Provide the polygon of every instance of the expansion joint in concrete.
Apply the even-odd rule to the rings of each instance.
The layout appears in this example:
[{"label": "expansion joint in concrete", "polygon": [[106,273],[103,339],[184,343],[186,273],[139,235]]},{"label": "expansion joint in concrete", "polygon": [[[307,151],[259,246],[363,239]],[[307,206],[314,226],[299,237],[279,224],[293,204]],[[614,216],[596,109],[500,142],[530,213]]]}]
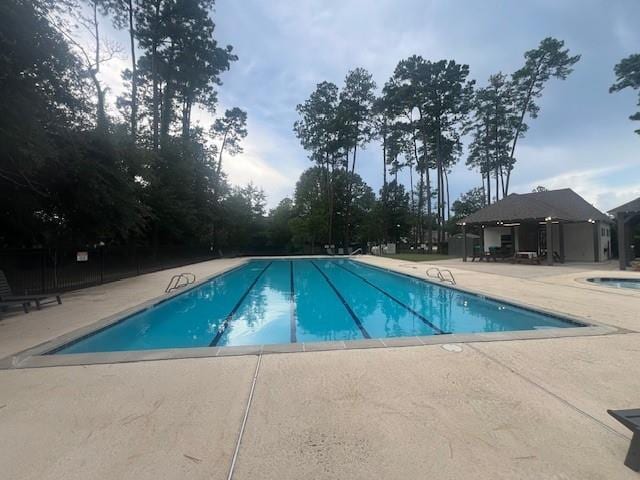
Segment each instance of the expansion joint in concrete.
[{"label": "expansion joint in concrete", "polygon": [[619,437],[629,440],[629,437],[619,432],[603,422],[591,415],[587,412],[574,405],[567,400],[516,370],[471,344],[467,343],[466,346],[467,346],[486,358],[511,372],[528,383],[536,387],[548,395],[554,398],[578,413],[596,423],[609,432],[614,434]]},{"label": "expansion joint in concrete", "polygon": [[262,358],[262,353],[258,357],[258,358],[246,406],[244,415],[238,436],[227,479],[228,480],[232,480],[237,459],[242,440],[251,406],[257,379],[258,376]]}]

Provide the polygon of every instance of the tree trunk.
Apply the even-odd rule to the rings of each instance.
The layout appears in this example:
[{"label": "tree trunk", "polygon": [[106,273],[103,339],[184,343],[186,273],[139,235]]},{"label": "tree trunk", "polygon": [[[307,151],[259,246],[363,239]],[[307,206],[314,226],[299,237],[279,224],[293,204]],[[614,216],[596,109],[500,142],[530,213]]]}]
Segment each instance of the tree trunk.
[{"label": "tree trunk", "polygon": [[183,100],[182,125],[182,136],[183,140],[188,140],[190,133],[190,122],[191,118],[192,102],[191,95],[190,93],[185,96]]},{"label": "tree trunk", "polygon": [[444,198],[445,200],[444,181],[443,163],[444,162],[440,161],[438,167],[438,179],[439,183],[438,187],[439,207],[438,244],[439,249],[441,244],[444,240],[444,229],[445,211]]},{"label": "tree trunk", "polygon": [[416,163],[416,169],[420,174],[420,179],[418,197],[418,208],[415,213],[416,217],[416,224],[415,229],[418,231],[414,231],[414,243],[422,242],[423,236],[423,211],[424,207],[423,198],[424,183],[422,169],[417,167],[420,165],[417,146],[417,140],[414,133],[413,139],[414,151],[414,155]]},{"label": "tree trunk", "polygon": [[383,239],[386,243],[388,226],[387,223],[387,183],[386,150],[386,128],[383,134],[383,176],[382,203],[382,212],[383,226],[382,224]]},{"label": "tree trunk", "polygon": [[95,52],[95,69],[96,73],[99,72],[100,60],[100,44],[99,29],[99,25],[97,15],[97,1],[93,0],[93,14],[94,32],[96,45]]},{"label": "tree trunk", "polygon": [[329,189],[329,244],[333,246],[333,227],[334,205],[334,191],[335,169],[335,160],[332,160],[330,176]]},{"label": "tree trunk", "polygon": [[159,43],[159,28],[160,6],[161,0],[155,0],[155,9],[153,23],[151,64],[152,80],[152,124],[153,146],[154,150],[157,151],[159,147],[160,100],[159,90],[158,67],[158,57],[157,50]]},{"label": "tree trunk", "polygon": [[[415,203],[414,197],[413,176],[413,165],[409,163],[410,180],[410,184],[411,206],[411,210],[412,220],[414,223],[416,218]],[[415,239],[415,224],[412,233],[413,238]]]},{"label": "tree trunk", "polygon": [[445,168],[444,175],[446,186],[446,203],[447,207],[446,209],[447,215],[446,220],[449,221],[450,219],[450,196],[449,189],[448,174]]},{"label": "tree trunk", "polygon": [[[346,205],[345,224],[345,243],[344,248],[347,253],[349,248],[350,242],[350,217],[351,213],[352,191],[353,179],[355,171],[356,158],[357,152],[357,141],[354,146],[353,155],[353,159],[350,178],[349,176],[348,180],[347,199]],[[358,125],[355,126],[358,128]],[[348,154],[347,159],[348,161]]]},{"label": "tree trunk", "polygon": [[424,243],[424,220],[423,216],[424,208],[424,169],[421,167],[419,170],[420,176],[419,181],[418,204],[418,229],[417,233],[418,237],[418,244],[421,245]]},{"label": "tree trunk", "polygon": [[537,64],[535,74],[532,78],[527,91],[520,115],[519,121],[517,126],[512,145],[510,156],[510,163],[508,171],[507,170],[505,192],[508,194],[511,172],[516,145],[519,137],[527,110],[532,97],[532,92],[540,72],[540,69],[544,56],[540,58]]},{"label": "tree trunk", "polygon": [[[167,144],[169,136],[169,131],[171,123],[173,111],[173,102],[174,86],[168,72],[164,89],[162,100],[162,108],[160,122],[160,145],[163,149]],[[169,72],[172,70],[170,65],[168,71]]]},{"label": "tree trunk", "polygon": [[95,49],[94,68],[89,67],[89,72],[96,91],[97,102],[96,107],[96,131],[103,133],[107,131],[107,122],[105,108],[105,94],[97,75],[99,73],[100,63],[100,39],[99,24],[97,14],[97,1],[92,2],[93,10],[93,24],[95,40]]},{"label": "tree trunk", "polygon": [[133,0],[127,0],[129,23],[130,46],[130,50],[132,62],[131,109],[131,116],[130,121],[131,135],[135,144],[137,133],[137,113],[138,109],[137,100],[137,67],[136,62],[135,39],[134,11]]},{"label": "tree trunk", "polygon": [[487,174],[487,205],[491,205],[491,185],[490,170],[488,170],[486,176]]},{"label": "tree trunk", "polygon": [[107,129],[107,120],[105,110],[105,95],[100,83],[94,71],[91,74],[92,80],[96,89],[97,97],[97,108],[96,129],[98,132],[105,133]]},{"label": "tree trunk", "polygon": [[220,179],[222,168],[222,157],[227,138],[228,130],[224,132],[223,138],[220,149],[218,161],[216,167],[216,171],[214,183],[213,202],[214,208],[216,207],[220,196],[219,196],[221,184]]}]

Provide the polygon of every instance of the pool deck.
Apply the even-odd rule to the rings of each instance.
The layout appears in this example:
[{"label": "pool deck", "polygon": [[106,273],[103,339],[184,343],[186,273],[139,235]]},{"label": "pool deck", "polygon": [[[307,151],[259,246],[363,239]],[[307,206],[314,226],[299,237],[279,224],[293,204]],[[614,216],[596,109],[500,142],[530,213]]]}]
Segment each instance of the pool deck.
[{"label": "pool deck", "polygon": [[[583,266],[539,266],[464,263],[447,259],[432,265],[451,268],[461,288],[564,314],[619,329],[611,334],[524,340],[467,341],[454,344],[182,359],[110,364],[0,370],[0,468],[3,478],[20,479],[227,479],[233,463],[233,479],[367,478],[509,479],[636,479],[640,476],[622,465],[631,433],[608,416],[605,409],[639,408],[640,400],[640,292],[588,284],[586,277],[613,275],[611,269]],[[171,274],[188,269],[201,278],[237,265],[243,259],[219,260],[137,277],[64,295],[62,306],[49,306],[27,315],[17,314],[0,318],[0,358],[6,357],[161,295]],[[430,265],[363,256],[361,260],[421,277]],[[640,273],[615,272],[615,276],[640,278]]]}]

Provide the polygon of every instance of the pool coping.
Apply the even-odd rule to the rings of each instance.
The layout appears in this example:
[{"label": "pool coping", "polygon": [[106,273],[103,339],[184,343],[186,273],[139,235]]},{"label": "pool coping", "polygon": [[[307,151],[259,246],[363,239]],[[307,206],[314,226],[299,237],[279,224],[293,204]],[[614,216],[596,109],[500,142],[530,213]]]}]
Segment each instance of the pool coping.
[{"label": "pool coping", "polygon": [[[501,302],[514,307],[551,316],[577,325],[572,327],[508,331],[503,332],[451,333],[441,335],[415,336],[304,343],[265,344],[242,346],[174,348],[52,355],[56,351],[124,321],[135,314],[172,299],[200,286],[214,278],[222,276],[240,268],[255,259],[264,259],[267,257],[248,257],[238,264],[211,274],[182,289],[156,297],[87,325],[58,336],[27,349],[0,359],[0,370],[45,367],[122,363],[179,359],[286,353],[373,348],[386,348],[461,343],[560,338],[583,336],[595,336],[631,332],[623,329],[524,303],[517,303],[512,300],[434,281],[406,272],[371,264],[352,257],[338,257],[351,260],[369,267],[408,277],[491,301]],[[313,258],[337,258],[334,256],[317,256]],[[274,257],[285,260],[290,257]]]},{"label": "pool coping", "polygon": [[[615,287],[598,282],[590,281],[593,279],[603,279],[620,281],[640,281],[640,276],[632,275],[638,272],[634,272],[629,276],[595,276],[591,274],[585,275],[581,275],[573,279],[575,283],[585,286],[594,291],[604,293],[611,295],[617,295],[623,297],[640,297],[640,290],[636,289]],[[628,274],[631,272],[624,272]]]}]

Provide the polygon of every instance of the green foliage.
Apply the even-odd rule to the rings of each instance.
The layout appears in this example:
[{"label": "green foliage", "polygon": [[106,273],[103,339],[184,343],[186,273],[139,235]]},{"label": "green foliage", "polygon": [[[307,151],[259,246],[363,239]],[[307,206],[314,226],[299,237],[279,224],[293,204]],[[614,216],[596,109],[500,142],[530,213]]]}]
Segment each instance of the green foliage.
[{"label": "green foliage", "polygon": [[[474,81],[469,80],[469,66],[450,60],[429,61],[416,54],[400,61],[377,99],[373,76],[361,67],[348,72],[341,87],[327,81],[319,83],[306,101],[297,106],[299,117],[293,129],[314,164],[300,175],[293,198],[283,200],[266,215],[264,191],[252,184],[231,187],[223,170],[223,158],[240,154],[247,134],[247,113],[237,107],[226,110],[207,131],[190,121],[194,105],[215,115],[221,76],[237,59],[231,46],[220,46],[214,36],[213,0],[35,0],[8,0],[0,4],[0,88],[4,94],[0,109],[0,245],[8,246],[109,243],[199,245],[206,244],[227,253],[291,249],[318,251],[326,244],[347,247],[408,237],[415,245],[431,239],[434,228],[442,241],[445,225],[482,207],[490,197],[491,177],[496,180],[496,197],[507,194],[517,141],[527,132],[526,117],[535,118],[540,110],[536,102],[551,78],[566,79],[580,56],[570,56],[562,41],[545,38],[536,49],[525,52],[525,65],[511,76],[492,75],[487,86],[474,92]],[[100,46],[98,30],[104,20],[129,33],[131,65],[121,73],[128,90],[116,101],[121,115],[107,119],[106,94],[97,73],[108,57],[109,44]],[[462,137],[467,131],[473,133],[468,165],[479,169],[488,187],[471,190],[453,204],[453,217],[449,212],[448,175],[462,153]],[[383,184],[378,197],[356,172],[358,153],[375,139],[382,143]],[[97,14],[85,20],[94,42],[91,47],[83,45],[67,23],[58,20],[77,11],[81,1]],[[639,55],[633,55],[616,66],[617,82],[610,91],[639,87]],[[408,189],[398,182],[398,172],[408,168],[410,184]]]},{"label": "green foliage", "polygon": [[476,187],[461,195],[459,199],[453,202],[452,208],[453,214],[449,220],[448,219],[447,229],[450,234],[456,234],[460,229],[458,224],[462,219],[483,208],[487,205],[486,195],[483,187]]},{"label": "green foliage", "polygon": [[580,55],[570,56],[568,49],[563,49],[565,42],[549,37],[542,40],[537,48],[524,52],[525,64],[508,78],[501,73],[490,76],[488,86],[477,90],[474,102],[474,117],[469,129],[473,132],[473,141],[470,147],[467,163],[469,167],[478,169],[487,185],[486,192],[488,204],[492,201],[491,186],[491,175],[495,180],[495,200],[508,195],[511,175],[516,161],[515,152],[518,140],[524,136],[528,128],[525,119],[527,115],[534,120],[540,111],[535,99],[541,97],[547,82],[553,78],[564,80],[573,71],[573,67],[580,59]]},{"label": "green foliage", "polygon": [[293,200],[289,198],[285,198],[279,202],[277,207],[269,212],[269,217],[267,223],[269,246],[273,248],[279,248],[292,245],[293,234],[289,223],[295,218],[295,206]]},{"label": "green foliage", "polygon": [[[489,81],[487,86],[476,91],[474,102],[474,115],[469,126],[474,138],[469,147],[469,155],[467,159],[467,165],[472,168],[477,168],[486,180],[486,188],[487,202],[491,201],[491,176],[496,180],[495,197],[499,200],[501,184],[502,188],[502,195],[506,195],[504,176],[514,168],[515,159],[510,156],[510,148],[519,120],[515,105],[515,93],[513,83],[502,73],[489,76]],[[527,126],[524,122],[520,125],[521,132],[526,132]]]},{"label": "green foliage", "polygon": [[461,195],[459,199],[454,202],[452,208],[454,215],[452,218],[457,221],[485,207],[486,205],[486,201],[484,189],[481,187],[479,188],[474,188]]},{"label": "green foliage", "polygon": [[[221,168],[222,151],[232,154],[241,152],[241,141],[246,135],[246,113],[234,107],[215,123],[213,131],[227,136],[216,146],[189,122],[192,105],[199,104],[214,112],[221,73],[235,60],[230,47],[220,48],[213,37],[212,1],[148,1],[110,0],[89,2],[91,8],[110,16],[117,28],[131,28],[132,40],[144,54],[135,65],[140,73],[134,77],[129,69],[123,73],[133,88],[118,104],[132,115],[132,97],[137,90],[139,130],[135,135],[131,118],[117,119],[106,128],[96,128],[102,119],[95,109],[95,72],[102,61],[98,52],[94,62],[85,55],[85,48],[76,40],[63,22],[51,23],[62,17],[63,9],[78,6],[72,1],[62,4],[45,0],[31,2],[12,0],[0,4],[0,84],[4,100],[0,105],[0,198],[1,246],[91,245],[102,241],[106,243],[171,244],[245,248],[266,243],[264,193],[253,185],[231,189]],[[161,149],[153,133],[163,134]],[[98,16],[89,26],[98,26]]]},{"label": "green foliage", "polygon": [[[640,54],[633,54],[623,59],[616,65],[614,69],[616,77],[616,82],[609,88],[611,93],[620,91],[627,88],[631,88],[635,90],[640,90]],[[628,117],[632,120],[640,121],[640,111]],[[640,107],[640,94],[639,92],[637,105]],[[634,132],[640,135],[640,128]]]}]

